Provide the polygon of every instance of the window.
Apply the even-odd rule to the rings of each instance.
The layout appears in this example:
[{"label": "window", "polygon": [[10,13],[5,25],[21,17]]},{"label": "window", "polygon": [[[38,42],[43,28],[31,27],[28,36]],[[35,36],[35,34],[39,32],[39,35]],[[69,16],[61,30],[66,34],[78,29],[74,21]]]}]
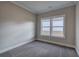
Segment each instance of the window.
[{"label": "window", "polygon": [[41,22],[41,35],[50,35],[50,19],[42,19]]},{"label": "window", "polygon": [[52,36],[57,37],[64,37],[64,17],[62,16],[58,17],[54,17],[52,20]]},{"label": "window", "polygon": [[55,17],[45,18],[41,18],[41,35],[46,36],[50,36],[51,35],[53,37],[60,37],[64,38],[64,16],[53,16]]}]

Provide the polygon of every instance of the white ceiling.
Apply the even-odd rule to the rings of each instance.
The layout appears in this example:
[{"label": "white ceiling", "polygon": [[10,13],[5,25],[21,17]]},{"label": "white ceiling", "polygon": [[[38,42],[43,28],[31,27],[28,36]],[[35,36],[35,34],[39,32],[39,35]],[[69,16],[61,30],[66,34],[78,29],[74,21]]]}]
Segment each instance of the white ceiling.
[{"label": "white ceiling", "polygon": [[11,3],[14,3],[28,10],[33,13],[38,14],[46,12],[53,10],[60,9],[61,8],[68,7],[76,4],[74,3],[76,2],[70,1],[15,1]]}]

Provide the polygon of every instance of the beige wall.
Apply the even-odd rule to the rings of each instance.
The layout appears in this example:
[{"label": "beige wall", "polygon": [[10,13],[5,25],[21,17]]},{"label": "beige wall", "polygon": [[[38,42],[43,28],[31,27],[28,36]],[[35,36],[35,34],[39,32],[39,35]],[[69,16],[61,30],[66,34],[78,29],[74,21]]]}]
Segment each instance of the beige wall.
[{"label": "beige wall", "polygon": [[79,56],[79,2],[77,2],[76,9],[76,50]]},{"label": "beige wall", "polygon": [[46,39],[46,40],[50,37],[46,37],[42,36],[44,37],[40,36],[39,32],[40,32],[39,28],[40,30],[40,18],[43,17],[47,17],[59,15],[64,15],[65,13],[65,36],[66,38],[65,39],[53,38],[50,40],[53,42],[58,42],[62,44],[71,46],[75,46],[75,6],[70,6],[72,7],[69,7],[57,10],[45,13],[39,15],[38,18],[38,38],[41,39]]},{"label": "beige wall", "polygon": [[0,52],[3,52],[9,49],[10,48],[15,47],[17,44],[17,46],[24,42],[27,42],[32,41],[35,35],[35,15],[28,11],[22,8],[21,8],[18,6],[9,2],[0,2]]}]

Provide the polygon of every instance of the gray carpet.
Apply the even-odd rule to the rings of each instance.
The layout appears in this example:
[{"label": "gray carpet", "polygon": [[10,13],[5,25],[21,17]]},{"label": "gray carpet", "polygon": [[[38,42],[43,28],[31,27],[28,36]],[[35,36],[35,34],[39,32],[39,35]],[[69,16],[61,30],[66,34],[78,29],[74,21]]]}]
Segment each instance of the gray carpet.
[{"label": "gray carpet", "polygon": [[46,43],[38,41],[34,41],[30,43],[24,45],[11,50],[6,52],[2,54],[0,54],[0,57],[77,57],[77,55],[75,49],[64,47],[56,45]]}]

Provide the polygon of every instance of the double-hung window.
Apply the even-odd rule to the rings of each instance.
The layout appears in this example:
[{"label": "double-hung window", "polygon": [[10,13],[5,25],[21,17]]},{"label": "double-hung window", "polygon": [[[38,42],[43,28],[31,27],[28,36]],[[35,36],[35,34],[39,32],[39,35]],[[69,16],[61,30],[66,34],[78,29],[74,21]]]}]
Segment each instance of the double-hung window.
[{"label": "double-hung window", "polygon": [[52,21],[52,35],[50,36],[57,37],[62,37],[63,39],[64,35],[64,16],[60,16],[58,17],[53,17],[51,21]]},{"label": "double-hung window", "polygon": [[42,18],[41,23],[41,35],[48,36],[50,35],[50,19],[46,18],[48,19],[45,18]]},{"label": "double-hung window", "polygon": [[48,36],[57,37],[64,38],[64,21],[65,17],[63,16],[52,16],[54,17],[46,18],[41,18],[41,35],[44,36]]}]

